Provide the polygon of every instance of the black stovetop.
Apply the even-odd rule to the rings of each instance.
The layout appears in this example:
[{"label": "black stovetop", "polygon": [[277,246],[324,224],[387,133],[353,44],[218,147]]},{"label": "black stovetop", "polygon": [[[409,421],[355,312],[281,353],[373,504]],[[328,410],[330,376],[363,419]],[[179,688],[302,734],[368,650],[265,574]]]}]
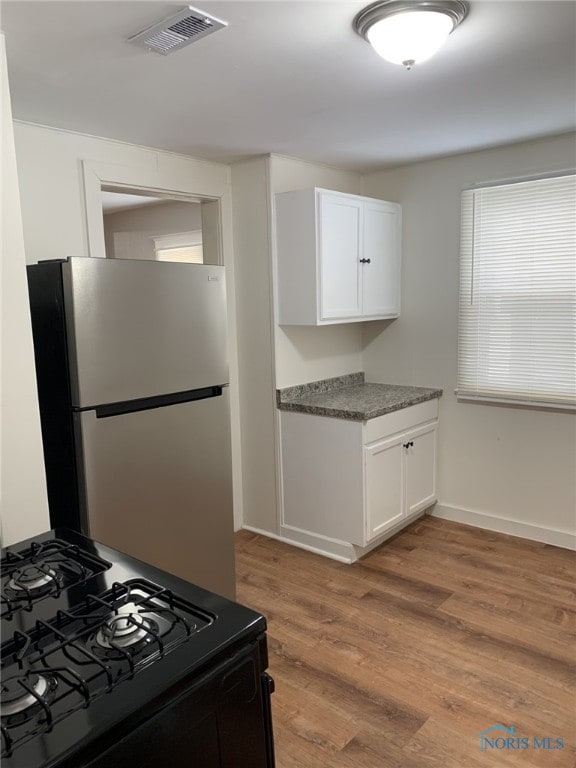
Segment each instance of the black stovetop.
[{"label": "black stovetop", "polygon": [[266,630],[265,620],[259,614],[66,529],[58,529],[2,550],[1,594],[2,620],[2,683],[1,687],[2,763],[5,768],[54,768],[74,765],[75,756],[99,743],[111,742],[116,731],[135,724],[173,695],[240,645],[256,638]]}]

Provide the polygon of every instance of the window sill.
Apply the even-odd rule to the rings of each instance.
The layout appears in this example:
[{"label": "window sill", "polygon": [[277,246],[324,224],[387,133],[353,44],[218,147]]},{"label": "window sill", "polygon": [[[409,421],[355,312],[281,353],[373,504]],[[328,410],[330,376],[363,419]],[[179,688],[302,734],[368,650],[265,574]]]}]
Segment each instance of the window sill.
[{"label": "window sill", "polygon": [[576,412],[576,401],[562,401],[541,400],[518,397],[507,397],[465,393],[454,390],[458,402],[475,403],[490,405],[495,405],[516,407],[541,409],[555,411]]}]

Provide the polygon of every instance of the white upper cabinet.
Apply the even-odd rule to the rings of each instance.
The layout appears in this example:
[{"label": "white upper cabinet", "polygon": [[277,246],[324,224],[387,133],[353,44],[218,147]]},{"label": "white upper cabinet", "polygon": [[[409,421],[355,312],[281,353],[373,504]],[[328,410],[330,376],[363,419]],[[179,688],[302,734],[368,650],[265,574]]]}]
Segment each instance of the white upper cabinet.
[{"label": "white upper cabinet", "polygon": [[319,325],[398,317],[400,309],[401,224],[401,205],[394,203],[316,188],[276,194],[275,198],[276,268],[279,324]]},{"label": "white upper cabinet", "polygon": [[401,229],[401,205],[376,200],[364,199],[363,210],[363,256],[367,261],[361,270],[363,279],[363,316],[368,317],[398,317],[400,310]]},{"label": "white upper cabinet", "polygon": [[318,193],[319,213],[318,217],[316,258],[319,262],[315,265],[318,275],[318,287],[320,295],[320,321],[327,321],[336,318],[358,318],[362,313],[362,271],[359,266],[362,255],[361,247],[362,233],[362,206],[359,200],[329,193]]}]

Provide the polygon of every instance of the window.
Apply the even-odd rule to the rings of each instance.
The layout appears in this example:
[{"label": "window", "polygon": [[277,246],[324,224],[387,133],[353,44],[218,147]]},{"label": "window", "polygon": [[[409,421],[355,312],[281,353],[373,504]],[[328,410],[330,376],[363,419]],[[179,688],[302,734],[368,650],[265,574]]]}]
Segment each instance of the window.
[{"label": "window", "polygon": [[167,235],[157,236],[151,238],[154,242],[156,259],[162,261],[173,261],[202,264],[203,260],[202,232],[200,230]]},{"label": "window", "polygon": [[462,232],[458,345],[459,343],[458,398],[521,402],[566,408],[576,408],[576,175],[566,174],[561,176],[489,186],[465,191],[462,196]]}]

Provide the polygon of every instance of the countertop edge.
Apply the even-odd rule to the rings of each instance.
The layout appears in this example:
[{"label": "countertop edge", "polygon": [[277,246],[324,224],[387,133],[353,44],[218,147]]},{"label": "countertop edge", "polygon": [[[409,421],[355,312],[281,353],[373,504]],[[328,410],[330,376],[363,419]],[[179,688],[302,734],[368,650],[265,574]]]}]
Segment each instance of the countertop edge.
[{"label": "countertop edge", "polygon": [[315,381],[300,385],[296,385],[276,390],[276,398],[278,406],[282,403],[292,401],[300,397],[310,395],[321,394],[356,385],[365,383],[365,376],[364,372],[356,372],[352,373]]},{"label": "countertop edge", "polygon": [[279,410],[297,412],[305,414],[336,418],[352,421],[366,421],[434,399],[440,398],[443,393],[443,389],[430,389],[429,391],[416,394],[401,402],[367,410],[343,410],[336,407],[304,404],[294,401],[280,401],[276,404]]}]

